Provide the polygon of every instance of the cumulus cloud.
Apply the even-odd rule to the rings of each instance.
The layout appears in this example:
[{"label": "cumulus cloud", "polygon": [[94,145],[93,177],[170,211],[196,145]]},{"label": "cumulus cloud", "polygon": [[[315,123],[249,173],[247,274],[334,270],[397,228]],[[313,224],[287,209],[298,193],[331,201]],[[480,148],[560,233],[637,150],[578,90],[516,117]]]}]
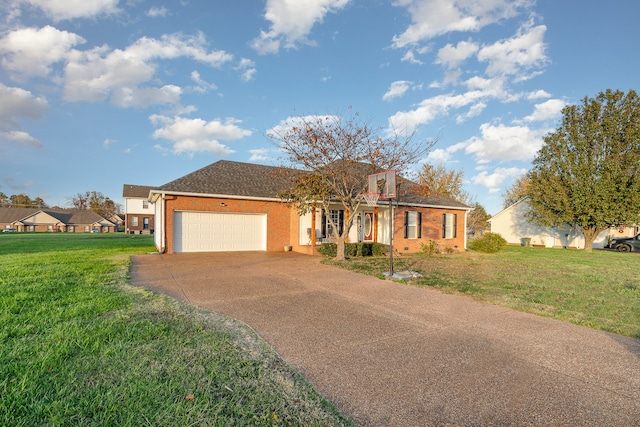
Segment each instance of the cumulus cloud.
[{"label": "cumulus cloud", "polygon": [[117,13],[119,0],[27,0],[22,0],[26,3],[39,8],[49,17],[55,21],[75,19],[76,18],[89,18],[105,14]]},{"label": "cumulus cloud", "polygon": [[410,111],[398,112],[389,118],[389,124],[391,128],[401,132],[412,133],[418,126],[428,123],[441,116],[446,115],[451,109],[458,109],[474,103],[478,101],[486,95],[481,91],[470,91],[463,94],[453,95],[440,95],[423,100],[416,109]]},{"label": "cumulus cloud", "polygon": [[391,100],[395,98],[402,97],[410,87],[411,83],[412,82],[408,81],[401,80],[399,81],[392,82],[387,92],[383,95],[382,99],[386,101]]},{"label": "cumulus cloud", "polygon": [[566,105],[565,101],[557,99],[551,99],[539,104],[535,104],[534,111],[531,115],[525,117],[524,120],[528,122],[543,121],[554,119],[560,116],[562,108]]},{"label": "cumulus cloud", "polygon": [[494,170],[492,174],[487,171],[483,171],[471,178],[473,183],[488,188],[491,193],[495,193],[500,191],[500,186],[506,179],[520,176],[526,173],[528,169],[518,168],[517,167],[505,168],[499,167]]},{"label": "cumulus cloud", "polygon": [[396,48],[402,48],[419,43],[450,32],[478,31],[487,25],[515,16],[524,8],[531,4],[531,0],[493,0],[489,1],[465,0],[396,0],[393,5],[406,8],[411,16],[412,23],[402,34],[394,36],[392,45]]},{"label": "cumulus cloud", "polygon": [[251,162],[256,162],[268,160],[268,156],[269,150],[267,149],[251,149],[253,150],[248,150],[251,155],[251,156],[248,161]]},{"label": "cumulus cloud", "polygon": [[219,119],[208,121],[198,118],[193,119],[175,116],[171,117],[153,114],[150,118],[151,123],[158,128],[153,133],[153,139],[163,139],[171,142],[173,154],[207,152],[219,156],[224,156],[235,152],[220,141],[234,141],[250,136],[252,132],[238,126],[242,122],[236,119],[230,118],[223,121]]},{"label": "cumulus cloud", "polygon": [[21,130],[19,122],[24,119],[40,119],[48,109],[48,102],[43,98],[34,96],[31,92],[17,87],[9,87],[0,83],[0,141],[11,143],[16,143],[22,146],[36,148],[42,148],[42,143],[28,133]]},{"label": "cumulus cloud", "polygon": [[65,73],[64,97],[68,101],[101,101],[110,97],[113,103],[122,107],[169,103],[175,103],[179,98],[181,89],[173,85],[167,85],[160,87],[139,87],[154,80],[157,66],[153,61],[167,59],[187,58],[217,67],[233,59],[232,55],[220,50],[209,51],[206,47],[206,42],[202,34],[194,37],[180,34],[163,35],[160,39],[143,37],[124,50],[116,49],[112,50],[106,46],[97,47],[87,51],[75,51],[70,54]]},{"label": "cumulus cloud", "polygon": [[544,36],[546,32],[546,25],[533,26],[527,24],[521,28],[515,36],[481,48],[477,55],[479,61],[488,63],[486,70],[487,75],[491,76],[508,75],[519,75],[520,79],[526,79],[522,73],[536,67],[544,65],[547,61],[545,50]]},{"label": "cumulus cloud", "polygon": [[236,68],[241,74],[241,81],[248,82],[254,79],[255,75],[257,71],[255,64],[252,60],[246,58],[242,58]]},{"label": "cumulus cloud", "polygon": [[281,47],[294,48],[300,43],[307,44],[313,44],[307,37],[316,23],[321,23],[327,14],[336,12],[345,7],[351,0],[299,0],[295,1],[283,0],[266,0],[265,19],[271,22],[269,31],[261,31],[259,36],[252,41],[252,47],[261,54],[277,53]]},{"label": "cumulus cloud", "polygon": [[85,39],[78,35],[67,31],[62,31],[50,26],[39,28],[24,28],[10,32],[0,40],[0,53],[2,57],[0,64],[19,78],[29,76],[45,77],[49,75],[53,64],[63,60],[68,56],[74,46],[85,43]]},{"label": "cumulus cloud", "polygon": [[456,68],[467,59],[475,54],[479,49],[479,45],[470,41],[461,41],[455,46],[448,44],[439,50],[437,56],[436,63],[441,64],[447,68]]},{"label": "cumulus cloud", "polygon": [[536,153],[541,147],[543,143],[542,139],[547,130],[539,129],[534,129],[524,126],[506,126],[502,124],[495,125],[487,123],[480,126],[481,136],[472,138],[466,142],[466,153],[475,155],[476,160],[481,163],[485,163],[493,160],[500,161],[530,161],[534,158]]}]

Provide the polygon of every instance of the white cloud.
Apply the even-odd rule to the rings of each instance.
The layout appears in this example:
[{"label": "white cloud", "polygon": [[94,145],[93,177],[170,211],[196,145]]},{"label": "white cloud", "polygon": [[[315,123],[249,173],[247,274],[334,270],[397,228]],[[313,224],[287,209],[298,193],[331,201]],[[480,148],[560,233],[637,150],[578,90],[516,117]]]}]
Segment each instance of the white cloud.
[{"label": "white cloud", "polygon": [[[534,67],[542,66],[547,62],[547,58],[545,54],[544,36],[546,31],[546,26],[542,25],[533,27],[528,24],[520,28],[515,36],[481,48],[477,56],[479,61],[484,62],[488,62],[486,72],[489,76],[512,75],[520,75],[525,71],[529,70]],[[529,77],[521,77],[521,79],[526,79]]]},{"label": "white cloud", "polygon": [[44,13],[55,21],[65,20],[77,18],[89,18],[104,14],[117,13],[119,0],[23,0],[24,2],[37,7],[41,9]]},{"label": "white cloud", "polygon": [[453,154],[465,148],[466,144],[464,143],[459,143],[450,146],[444,149],[440,149],[440,148],[430,151],[425,160],[427,163],[436,164],[444,164],[450,161]]},{"label": "white cloud", "polygon": [[36,97],[30,92],[20,88],[6,86],[0,83],[0,141],[5,141],[11,143],[17,143],[22,146],[37,148],[42,148],[42,143],[35,138],[20,129],[19,122],[23,119],[39,119],[48,109],[48,103],[44,98]]},{"label": "white cloud", "polygon": [[196,37],[174,34],[163,36],[159,39],[143,37],[125,49],[110,49],[106,46],[97,47],[87,51],[74,51],[69,56],[69,61],[66,67],[64,94],[66,101],[101,101],[110,97],[113,103],[122,107],[169,103],[176,103],[179,99],[181,89],[173,85],[167,85],[159,87],[138,87],[141,85],[150,82],[154,79],[157,66],[153,61],[167,59],[187,58],[218,67],[231,60],[233,56],[223,51],[210,51],[205,47],[206,42],[201,34]]},{"label": "white cloud", "polygon": [[48,110],[48,103],[44,98],[36,97],[29,91],[15,87],[9,87],[0,83],[0,126],[16,126],[18,119],[25,118],[37,119],[41,118],[44,112]]},{"label": "white cloud", "polygon": [[164,17],[168,16],[169,12],[169,11],[166,7],[162,6],[158,7],[159,6],[154,6],[147,10],[146,15],[153,18],[160,17]]},{"label": "white cloud", "polygon": [[265,17],[271,24],[269,31],[261,31],[259,36],[252,41],[252,47],[258,52],[262,54],[277,53],[282,45],[286,48],[294,48],[298,43],[313,44],[307,37],[315,24],[321,22],[328,13],[334,13],[345,7],[351,0],[298,0],[294,1],[284,0],[267,0]]},{"label": "white cloud", "polygon": [[35,148],[41,148],[43,147],[42,143],[27,133],[23,131],[14,130],[5,132],[0,130],[0,141],[5,140],[3,141],[16,142],[23,146]]},{"label": "white cloud", "polygon": [[478,162],[483,163],[494,160],[499,161],[530,161],[534,158],[536,153],[541,147],[543,143],[542,139],[547,130],[543,129],[539,129],[535,130],[525,126],[505,126],[502,124],[494,125],[487,123],[480,126],[482,137],[474,137],[466,141],[466,153],[474,154]]},{"label": "white cloud", "polygon": [[543,121],[556,118],[560,116],[562,108],[566,105],[565,101],[557,99],[551,99],[539,104],[535,104],[534,111],[531,115],[525,117],[524,120],[528,122]]},{"label": "white cloud", "polygon": [[461,41],[454,47],[453,45],[449,44],[439,50],[437,56],[436,63],[442,64],[447,68],[457,68],[460,64],[473,55],[479,50],[478,44],[468,41]]},{"label": "white cloud", "polygon": [[472,178],[472,182],[485,187],[489,189],[492,194],[500,191],[499,187],[506,179],[522,175],[526,173],[527,169],[514,167],[508,168],[499,168],[501,167],[495,169],[493,173],[489,174],[487,171],[483,171]]},{"label": "white cloud", "polygon": [[241,72],[241,77],[242,81],[247,82],[253,80],[257,71],[255,67],[255,63],[251,60],[246,58],[242,58],[239,64],[235,69]]},{"label": "white cloud", "polygon": [[268,160],[268,156],[269,150],[267,149],[253,149],[248,151],[252,154],[248,161],[251,162],[255,162]]},{"label": "white cloud", "polygon": [[423,100],[416,109],[404,112],[398,112],[389,118],[389,122],[390,128],[400,132],[412,133],[418,126],[428,123],[440,116],[448,114],[449,110],[461,108],[478,101],[482,98],[486,96],[482,91],[471,91],[458,95],[441,95]]},{"label": "white cloud", "polygon": [[533,91],[527,94],[526,97],[529,100],[534,100],[546,98],[550,98],[552,95],[547,92],[543,90],[536,90],[538,91]]},{"label": "white cloud", "polygon": [[241,128],[239,120],[229,118],[224,121],[218,119],[209,121],[198,118],[192,119],[181,117],[172,117],[157,115],[151,115],[150,119],[151,123],[158,128],[153,133],[153,139],[163,139],[172,142],[172,153],[177,154],[186,153],[191,154],[199,152],[208,152],[218,156],[222,156],[235,152],[220,141],[235,141],[251,135],[251,131]]},{"label": "white cloud", "polygon": [[39,29],[35,28],[24,28],[10,32],[0,40],[0,54],[3,54],[1,62],[2,67],[16,74],[17,78],[25,76],[47,77],[51,71],[51,65],[65,59],[74,46],[84,43],[85,39],[76,34],[65,31],[61,31],[51,26],[46,26]]},{"label": "white cloud", "polygon": [[440,35],[456,31],[478,31],[485,26],[517,15],[520,10],[532,4],[532,0],[396,0],[394,6],[406,7],[411,16],[412,24],[401,34],[393,37],[393,47],[400,48],[419,43]]},{"label": "white cloud", "polygon": [[478,102],[470,107],[470,108],[466,113],[458,115],[456,118],[456,123],[458,124],[462,123],[471,118],[479,116],[484,109],[488,106],[483,102]]},{"label": "white cloud", "polygon": [[411,83],[412,82],[408,81],[401,80],[399,81],[392,82],[387,92],[383,95],[382,99],[387,101],[403,96],[410,87]]},{"label": "white cloud", "polygon": [[403,56],[401,59],[402,62],[408,62],[414,64],[423,64],[423,62],[416,58],[414,53],[412,50],[408,50]]},{"label": "white cloud", "polygon": [[197,84],[195,85],[197,86],[190,88],[194,91],[200,93],[206,93],[210,90],[216,90],[217,86],[202,79],[199,72],[196,70],[192,71],[190,76],[192,81]]}]

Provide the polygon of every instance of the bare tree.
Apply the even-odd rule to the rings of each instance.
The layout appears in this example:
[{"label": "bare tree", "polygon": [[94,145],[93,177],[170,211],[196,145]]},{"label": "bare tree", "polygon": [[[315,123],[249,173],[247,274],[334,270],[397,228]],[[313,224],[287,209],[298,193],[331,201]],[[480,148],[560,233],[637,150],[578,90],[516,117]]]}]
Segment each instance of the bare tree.
[{"label": "bare tree", "polygon": [[[346,118],[340,115],[315,115],[293,118],[268,132],[267,137],[284,153],[286,165],[293,168],[302,169],[302,173],[283,168],[284,172],[290,174],[292,186],[280,196],[296,208],[301,215],[317,207],[323,209],[330,223],[330,227],[337,242],[337,260],[345,259],[344,244],[363,199],[363,195],[367,190],[367,176],[371,173],[394,169],[401,172],[424,156],[435,143],[435,140],[415,143],[412,135],[402,136],[395,132],[389,135],[385,129],[370,126],[362,121],[357,113]],[[340,203],[345,211],[344,226],[340,229],[330,214],[331,204]]]},{"label": "bare tree", "polygon": [[118,206],[109,198],[104,196],[101,192],[93,191],[88,191],[84,193],[79,193],[75,196],[73,196],[70,203],[75,209],[86,210],[91,210],[104,217],[109,217],[118,212]]}]

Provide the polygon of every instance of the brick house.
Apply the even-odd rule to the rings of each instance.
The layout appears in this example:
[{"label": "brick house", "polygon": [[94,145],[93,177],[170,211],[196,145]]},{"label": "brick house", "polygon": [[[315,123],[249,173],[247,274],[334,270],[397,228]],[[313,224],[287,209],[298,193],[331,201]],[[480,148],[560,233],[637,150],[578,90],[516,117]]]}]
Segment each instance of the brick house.
[{"label": "brick house", "polygon": [[[155,206],[155,246],[163,253],[231,251],[283,251],[285,246],[291,246],[293,251],[314,255],[316,245],[329,239],[328,222],[324,212],[320,210],[301,216],[276,196],[289,185],[279,172],[281,168],[268,166],[228,161],[219,161],[152,190],[148,199]],[[446,197],[428,197],[410,193],[411,186],[405,185],[405,190],[394,203],[394,250],[401,252],[418,252],[422,243],[434,240],[442,247],[458,251],[466,248],[466,218],[470,207]],[[361,206],[349,234],[349,242],[376,242],[388,244],[390,236],[388,201],[380,201],[376,207]],[[337,203],[330,213],[341,227],[344,221],[344,209]]]},{"label": "brick house", "polygon": [[89,210],[67,209],[31,208],[0,208],[0,228],[4,229],[9,228],[14,228],[19,232],[69,232],[73,233],[94,232],[98,232],[107,233],[116,231],[116,224]]},{"label": "brick house", "polygon": [[150,191],[155,187],[128,184],[124,184],[123,188],[124,208],[124,228],[126,233],[137,234],[148,234],[154,232],[154,208],[153,203],[149,201],[149,197]]}]

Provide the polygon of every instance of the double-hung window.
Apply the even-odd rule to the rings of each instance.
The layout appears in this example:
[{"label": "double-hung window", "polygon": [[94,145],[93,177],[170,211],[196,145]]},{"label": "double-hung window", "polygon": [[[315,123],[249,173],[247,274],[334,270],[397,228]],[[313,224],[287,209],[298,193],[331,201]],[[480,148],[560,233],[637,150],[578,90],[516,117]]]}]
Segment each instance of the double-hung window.
[{"label": "double-hung window", "polygon": [[[336,237],[341,234],[344,224],[344,210],[330,210],[330,217],[325,217],[323,235],[327,237]],[[332,222],[337,226],[337,232],[334,236]]]},{"label": "double-hung window", "polygon": [[404,238],[409,239],[416,239],[421,238],[421,224],[422,220],[420,212],[412,211],[405,212],[404,225]]},{"label": "double-hung window", "polygon": [[445,213],[443,215],[442,234],[442,238],[448,239],[457,238],[457,214]]}]

